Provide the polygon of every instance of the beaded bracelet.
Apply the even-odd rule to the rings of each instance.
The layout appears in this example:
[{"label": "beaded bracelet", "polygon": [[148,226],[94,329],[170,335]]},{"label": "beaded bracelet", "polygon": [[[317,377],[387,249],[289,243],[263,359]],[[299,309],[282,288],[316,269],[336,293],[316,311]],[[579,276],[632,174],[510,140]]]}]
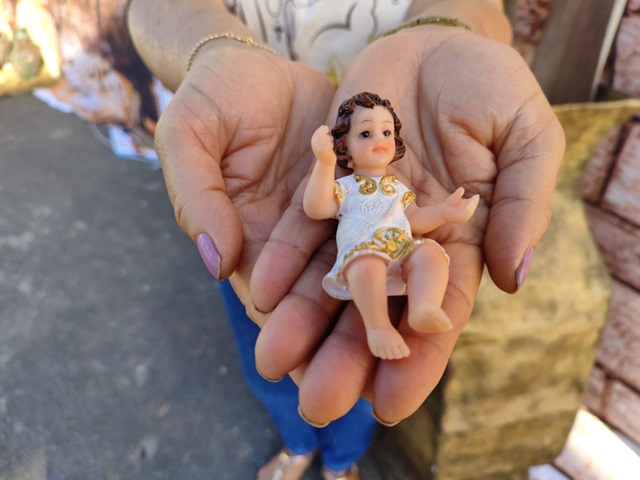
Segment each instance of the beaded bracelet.
[{"label": "beaded bracelet", "polygon": [[471,30],[469,26],[462,22],[454,18],[441,16],[430,16],[428,17],[422,17],[408,23],[402,25],[383,34],[375,38],[380,38],[389,36],[403,30],[423,25],[435,25],[446,26],[461,27],[468,30]]},{"label": "beaded bracelet", "polygon": [[257,47],[275,54],[277,53],[274,49],[264,44],[257,42],[252,37],[242,37],[228,31],[226,32],[218,33],[207,36],[200,40],[195,46],[188,57],[187,64],[187,72],[191,69],[195,57],[200,49],[208,42],[220,39],[227,39],[236,41],[250,46]]}]

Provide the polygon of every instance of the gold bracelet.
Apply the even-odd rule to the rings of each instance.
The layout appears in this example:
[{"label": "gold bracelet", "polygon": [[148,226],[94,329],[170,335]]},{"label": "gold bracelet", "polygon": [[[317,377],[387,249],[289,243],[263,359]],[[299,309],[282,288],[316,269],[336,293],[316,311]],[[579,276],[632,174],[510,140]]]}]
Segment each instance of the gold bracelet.
[{"label": "gold bracelet", "polygon": [[446,26],[461,27],[468,30],[471,30],[469,26],[462,22],[454,18],[441,16],[431,16],[427,17],[422,17],[408,23],[402,25],[383,34],[375,38],[380,38],[392,35],[400,31],[411,28],[423,25],[435,25]]},{"label": "gold bracelet", "polygon": [[227,39],[236,41],[250,46],[257,47],[275,54],[278,53],[272,48],[264,44],[257,42],[251,37],[242,37],[228,31],[226,32],[218,33],[207,36],[200,40],[195,46],[188,57],[187,66],[187,72],[189,71],[196,55],[200,49],[208,42],[220,39]]}]

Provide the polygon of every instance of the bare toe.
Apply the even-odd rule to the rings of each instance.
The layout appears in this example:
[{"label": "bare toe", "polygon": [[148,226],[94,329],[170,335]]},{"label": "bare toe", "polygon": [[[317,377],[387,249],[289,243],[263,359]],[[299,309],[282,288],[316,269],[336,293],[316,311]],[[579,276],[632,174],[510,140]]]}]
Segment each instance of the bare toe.
[{"label": "bare toe", "polygon": [[383,359],[387,359],[387,356],[386,349],[382,348],[377,348],[379,349],[372,350],[372,354],[376,357]]},{"label": "bare toe", "polygon": [[395,328],[391,327],[386,328],[374,329],[367,329],[367,338],[370,350],[374,356],[383,359],[396,359],[406,357],[409,353],[409,349],[402,337]]},{"label": "bare toe", "polygon": [[398,358],[404,358],[409,356],[410,355],[410,351],[408,346],[405,344],[404,344],[399,347],[400,355]]}]

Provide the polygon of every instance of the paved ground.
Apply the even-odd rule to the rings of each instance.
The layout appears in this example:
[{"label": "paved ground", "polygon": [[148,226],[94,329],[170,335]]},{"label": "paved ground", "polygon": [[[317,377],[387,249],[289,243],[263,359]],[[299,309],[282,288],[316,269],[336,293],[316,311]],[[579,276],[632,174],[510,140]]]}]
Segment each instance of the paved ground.
[{"label": "paved ground", "polygon": [[[88,124],[74,117],[52,110],[31,96],[0,99],[0,480],[113,480],[120,479],[241,480],[254,478],[255,472],[280,446],[280,439],[267,417],[245,387],[214,281],[210,278],[190,240],[176,227],[160,173],[139,162],[117,160],[92,134]],[[381,435],[361,465],[364,479],[413,478],[394,455],[387,436]],[[307,479],[319,478],[317,472],[307,475]]]}]

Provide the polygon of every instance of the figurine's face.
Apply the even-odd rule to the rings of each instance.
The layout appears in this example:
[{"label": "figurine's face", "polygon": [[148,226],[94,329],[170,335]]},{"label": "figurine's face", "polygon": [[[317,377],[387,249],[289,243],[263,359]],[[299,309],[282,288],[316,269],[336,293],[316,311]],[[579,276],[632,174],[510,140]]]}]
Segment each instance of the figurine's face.
[{"label": "figurine's face", "polygon": [[392,160],[395,154],[394,124],[392,115],[386,108],[376,105],[373,109],[361,107],[356,107],[351,117],[351,126],[346,140],[346,144],[352,159],[351,167],[355,170],[362,169],[384,169]]}]

